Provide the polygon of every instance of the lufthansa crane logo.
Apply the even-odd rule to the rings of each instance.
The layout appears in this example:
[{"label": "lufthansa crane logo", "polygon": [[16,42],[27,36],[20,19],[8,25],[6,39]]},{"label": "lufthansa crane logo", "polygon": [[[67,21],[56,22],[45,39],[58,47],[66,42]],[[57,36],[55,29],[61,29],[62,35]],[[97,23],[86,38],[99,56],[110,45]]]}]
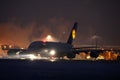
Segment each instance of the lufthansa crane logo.
[{"label": "lufthansa crane logo", "polygon": [[75,29],[73,29],[72,32],[72,38],[75,39],[76,33]]}]

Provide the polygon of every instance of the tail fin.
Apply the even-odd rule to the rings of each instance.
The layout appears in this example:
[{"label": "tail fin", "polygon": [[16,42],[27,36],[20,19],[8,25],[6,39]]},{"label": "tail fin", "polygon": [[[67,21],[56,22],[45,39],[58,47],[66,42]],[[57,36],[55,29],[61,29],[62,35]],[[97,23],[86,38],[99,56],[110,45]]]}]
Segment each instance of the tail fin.
[{"label": "tail fin", "polygon": [[72,44],[72,43],[76,36],[77,24],[79,23],[75,22],[70,34],[70,35],[67,42],[68,44]]}]

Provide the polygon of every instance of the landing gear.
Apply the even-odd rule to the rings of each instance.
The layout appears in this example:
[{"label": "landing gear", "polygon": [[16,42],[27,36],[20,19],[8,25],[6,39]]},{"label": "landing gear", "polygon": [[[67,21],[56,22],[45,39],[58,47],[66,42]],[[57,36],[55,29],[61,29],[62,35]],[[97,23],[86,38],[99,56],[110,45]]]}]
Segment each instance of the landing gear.
[{"label": "landing gear", "polygon": [[75,54],[73,53],[67,53],[67,58],[71,59],[71,61],[74,57],[75,59]]},{"label": "landing gear", "polygon": [[117,60],[120,61],[120,56],[117,56]]},{"label": "landing gear", "polygon": [[90,53],[90,57],[97,58],[99,55],[99,53],[95,51],[93,51]]}]

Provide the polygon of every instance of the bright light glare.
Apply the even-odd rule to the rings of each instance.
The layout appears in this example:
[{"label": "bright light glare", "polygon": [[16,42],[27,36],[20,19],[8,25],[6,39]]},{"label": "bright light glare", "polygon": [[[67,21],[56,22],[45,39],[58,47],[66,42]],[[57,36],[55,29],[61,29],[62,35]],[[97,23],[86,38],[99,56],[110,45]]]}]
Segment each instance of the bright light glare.
[{"label": "bright light glare", "polygon": [[99,59],[104,59],[104,56],[100,55],[96,58]]},{"label": "bright light glare", "polygon": [[51,35],[47,35],[46,40],[48,41],[52,41],[53,39]]},{"label": "bright light glare", "polygon": [[55,50],[51,50],[50,53],[50,55],[53,55],[51,56],[55,55],[56,51]]},{"label": "bright light glare", "polygon": [[87,59],[90,59],[92,57],[88,56],[87,55]]},{"label": "bright light glare", "polygon": [[52,38],[51,35],[48,35],[47,38],[48,40]]},{"label": "bright light glare", "polygon": [[32,60],[36,59],[36,56],[32,54],[29,55],[30,60]]},{"label": "bright light glare", "polygon": [[44,42],[48,42],[46,41],[50,42],[48,41],[52,42],[59,41],[51,35],[48,35],[41,40]]}]

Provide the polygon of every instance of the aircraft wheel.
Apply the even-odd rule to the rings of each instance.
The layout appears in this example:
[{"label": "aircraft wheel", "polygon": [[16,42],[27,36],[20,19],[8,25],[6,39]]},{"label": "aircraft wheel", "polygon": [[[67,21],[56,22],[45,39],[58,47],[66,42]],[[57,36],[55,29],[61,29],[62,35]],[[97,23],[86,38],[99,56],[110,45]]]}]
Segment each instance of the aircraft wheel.
[{"label": "aircraft wheel", "polygon": [[75,54],[73,53],[68,53],[67,56],[67,58],[71,59],[75,58]]}]

